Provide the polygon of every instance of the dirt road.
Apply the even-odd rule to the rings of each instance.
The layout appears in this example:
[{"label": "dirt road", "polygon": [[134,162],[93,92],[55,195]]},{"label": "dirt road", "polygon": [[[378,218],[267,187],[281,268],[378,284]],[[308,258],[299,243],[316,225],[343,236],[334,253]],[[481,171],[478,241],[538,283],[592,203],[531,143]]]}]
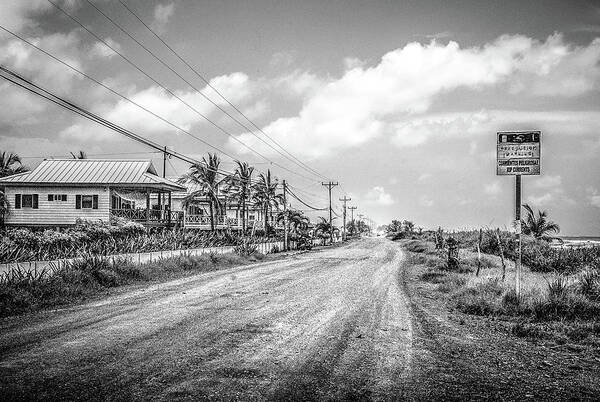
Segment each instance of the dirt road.
[{"label": "dirt road", "polygon": [[385,240],[365,239],[344,246],[298,255],[288,259],[202,274],[115,295],[102,300],[71,308],[20,318],[9,319],[0,323],[0,394],[11,399],[190,399],[396,399],[405,395],[403,378],[408,375],[411,359],[412,327],[409,303],[398,281],[402,253],[398,245]]}]

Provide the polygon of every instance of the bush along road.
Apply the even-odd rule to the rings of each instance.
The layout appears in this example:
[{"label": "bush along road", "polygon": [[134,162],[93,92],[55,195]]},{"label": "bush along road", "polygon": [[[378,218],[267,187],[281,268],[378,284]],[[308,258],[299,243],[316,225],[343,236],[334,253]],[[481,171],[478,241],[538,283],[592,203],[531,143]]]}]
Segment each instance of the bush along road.
[{"label": "bush along road", "polygon": [[539,342],[514,335],[510,326],[497,319],[463,313],[451,306],[451,295],[463,281],[447,284],[448,292],[422,277],[430,268],[412,252],[402,250],[402,243],[366,238],[336,247],[295,255],[280,260],[264,261],[129,288],[79,305],[4,318],[0,323],[0,392],[5,400],[25,399],[132,400],[228,400],[235,399],[298,400],[329,400],[540,399],[591,399],[598,394],[600,361],[588,346]]}]

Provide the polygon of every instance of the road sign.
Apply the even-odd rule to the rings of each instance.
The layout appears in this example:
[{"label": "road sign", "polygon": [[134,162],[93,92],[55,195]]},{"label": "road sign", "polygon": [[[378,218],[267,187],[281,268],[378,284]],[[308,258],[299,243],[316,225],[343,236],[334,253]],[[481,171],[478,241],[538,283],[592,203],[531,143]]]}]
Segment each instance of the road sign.
[{"label": "road sign", "polygon": [[541,148],[540,144],[541,136],[541,131],[507,131],[507,132],[497,132],[497,175],[540,175],[540,160]]}]

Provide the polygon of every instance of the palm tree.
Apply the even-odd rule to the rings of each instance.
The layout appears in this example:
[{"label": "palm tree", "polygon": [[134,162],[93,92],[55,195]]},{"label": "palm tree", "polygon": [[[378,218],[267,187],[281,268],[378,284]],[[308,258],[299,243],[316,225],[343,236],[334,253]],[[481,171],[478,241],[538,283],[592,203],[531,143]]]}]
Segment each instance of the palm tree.
[{"label": "palm tree", "polygon": [[23,165],[20,157],[16,154],[11,152],[6,152],[4,151],[0,153],[0,177],[4,177],[16,174],[25,172],[29,170],[26,166]]},{"label": "palm tree", "polygon": [[0,226],[4,227],[4,218],[9,212],[9,205],[8,200],[4,192],[0,190]]},{"label": "palm tree", "polygon": [[255,168],[250,166],[245,162],[236,161],[237,166],[233,174],[227,178],[228,186],[226,191],[232,200],[238,204],[238,210],[241,206],[242,226],[242,233],[245,233],[246,229],[246,202],[250,199],[252,192],[252,175]]},{"label": "palm tree", "polygon": [[87,155],[84,151],[80,150],[77,154],[70,152],[74,160],[75,159],[87,159]]},{"label": "palm tree", "polygon": [[538,210],[536,215],[533,210],[527,203],[523,205],[526,211],[526,219],[521,221],[523,234],[530,235],[538,239],[551,239],[550,233],[559,233],[560,229],[559,225],[552,221],[548,220],[547,211],[542,211]]},{"label": "palm tree", "polygon": [[279,212],[276,218],[277,223],[284,222],[287,214],[288,224],[294,233],[307,230],[309,226],[310,221],[308,217],[304,215],[301,211],[292,210],[288,210]]},{"label": "palm tree", "polygon": [[316,224],[315,229],[315,234],[319,235],[324,238],[329,238],[332,233],[339,232],[339,229],[331,224],[329,222],[326,218],[322,217],[319,217],[320,221]]},{"label": "palm tree", "polygon": [[210,218],[211,231],[215,231],[214,213],[222,210],[221,204],[218,195],[219,187],[222,183],[224,179],[220,177],[218,170],[220,163],[219,157],[215,154],[208,153],[208,160],[203,157],[202,162],[193,164],[190,168],[190,171],[182,176],[178,181],[181,184],[191,184],[195,185],[197,189],[186,196],[183,200],[182,204],[184,208],[195,203],[197,197],[205,197],[208,199]]},{"label": "palm tree", "polygon": [[265,232],[268,228],[269,217],[273,207],[277,208],[284,203],[284,199],[283,194],[277,193],[277,191],[279,184],[276,179],[272,179],[270,170],[267,170],[266,174],[261,173],[259,176],[259,180],[254,186],[254,194],[253,198],[256,205],[263,209],[265,216]]}]

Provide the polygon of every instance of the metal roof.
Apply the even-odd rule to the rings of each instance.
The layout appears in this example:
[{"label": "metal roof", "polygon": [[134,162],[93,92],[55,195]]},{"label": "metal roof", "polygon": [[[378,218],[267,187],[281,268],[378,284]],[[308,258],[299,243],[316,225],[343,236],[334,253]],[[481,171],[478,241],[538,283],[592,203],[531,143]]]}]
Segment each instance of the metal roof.
[{"label": "metal roof", "polygon": [[85,159],[48,159],[41,162],[34,170],[6,177],[0,179],[0,185],[110,185],[124,187],[140,187],[179,191],[185,190],[185,188],[169,180],[159,177],[150,160]]}]

